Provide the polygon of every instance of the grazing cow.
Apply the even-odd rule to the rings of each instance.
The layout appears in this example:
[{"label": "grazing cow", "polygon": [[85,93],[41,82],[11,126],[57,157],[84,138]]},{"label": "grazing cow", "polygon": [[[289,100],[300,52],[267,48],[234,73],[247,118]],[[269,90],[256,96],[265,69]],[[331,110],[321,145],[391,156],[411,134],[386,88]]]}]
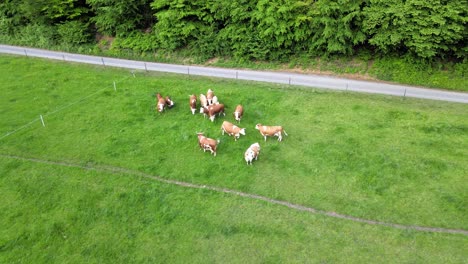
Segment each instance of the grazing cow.
[{"label": "grazing cow", "polygon": [[161,93],[157,93],[157,102],[158,100],[157,105],[157,111],[161,113],[164,109],[166,105],[166,100],[159,94]]},{"label": "grazing cow", "polygon": [[276,136],[278,137],[278,141],[282,141],[282,133],[283,133],[287,136],[286,130],[285,132],[282,127],[283,126],[265,126],[261,124],[257,124],[255,127],[255,129],[259,130],[259,131],[266,141],[267,136]]},{"label": "grazing cow", "polygon": [[200,94],[200,103],[202,108],[206,107],[208,106],[207,101],[207,99],[205,95],[204,94]]},{"label": "grazing cow", "polygon": [[227,121],[224,121],[221,127],[222,133],[223,136],[225,131],[229,136],[233,136],[236,142],[240,135],[245,135],[245,128],[241,128]]},{"label": "grazing cow", "polygon": [[207,98],[207,103],[208,105],[212,105],[213,103],[214,92],[210,89],[207,91],[206,100]]},{"label": "grazing cow", "polygon": [[196,105],[197,99],[195,95],[193,94],[194,95],[190,95],[190,99],[189,103],[192,114],[195,114],[196,109]]},{"label": "grazing cow", "polygon": [[210,105],[208,108],[208,114],[209,118],[213,123],[216,115],[217,114],[219,115],[222,114],[225,116],[224,108],[224,104],[218,104],[214,105]]},{"label": "grazing cow", "polygon": [[243,109],[242,105],[237,105],[233,114],[236,121],[238,121],[240,123],[243,113]]},{"label": "grazing cow", "polygon": [[260,152],[260,147],[259,143],[254,143],[248,148],[244,154],[244,158],[247,163],[247,165],[252,165],[252,161],[255,159],[256,161]]},{"label": "grazing cow", "polygon": [[169,96],[166,96],[165,100],[166,104],[166,105],[168,108],[172,108],[174,105],[174,103]]},{"label": "grazing cow", "polygon": [[212,104],[219,104],[218,97],[217,96],[213,96],[212,100]]},{"label": "grazing cow", "polygon": [[205,118],[207,117],[209,113],[209,109],[208,108],[210,107],[206,106],[208,107],[201,107],[200,109],[200,113],[204,115],[204,119]]},{"label": "grazing cow", "polygon": [[197,133],[198,137],[198,140],[200,148],[203,149],[204,153],[207,150],[209,150],[215,157],[216,155],[217,144],[219,143],[219,140],[215,140],[204,136],[203,133]]}]

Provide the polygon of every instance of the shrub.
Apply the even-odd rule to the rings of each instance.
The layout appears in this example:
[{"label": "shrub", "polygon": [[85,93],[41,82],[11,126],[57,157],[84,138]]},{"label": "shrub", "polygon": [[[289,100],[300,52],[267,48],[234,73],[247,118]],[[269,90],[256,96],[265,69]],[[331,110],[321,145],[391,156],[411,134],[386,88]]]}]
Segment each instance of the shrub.
[{"label": "shrub", "polygon": [[0,35],[1,37],[5,37],[11,34],[13,26],[11,22],[11,19],[9,19],[1,13],[0,14]]},{"label": "shrub", "polygon": [[22,45],[31,46],[42,48],[49,48],[56,44],[56,31],[55,27],[41,24],[29,24],[24,27],[19,29],[19,32],[17,36],[18,44]]},{"label": "shrub", "polygon": [[466,74],[468,71],[468,64],[466,61],[455,63],[444,63],[444,65],[447,70],[442,70],[440,63],[423,60],[417,60],[410,56],[397,58],[393,57],[387,57],[376,59],[369,73],[381,80],[391,81],[401,83],[413,85],[420,85],[437,88],[444,87],[442,88],[457,90],[468,91],[468,87],[466,84]]},{"label": "shrub", "polygon": [[76,45],[88,42],[91,36],[89,32],[87,24],[79,21],[68,21],[61,24],[57,26],[57,32],[59,36],[61,41],[65,44]]},{"label": "shrub", "polygon": [[135,31],[126,36],[120,37],[116,37],[112,43],[111,48],[113,50],[123,50],[128,49],[132,50],[136,52],[144,52],[153,51],[157,49],[160,45],[158,39],[156,35],[152,33],[144,33],[139,31]]}]

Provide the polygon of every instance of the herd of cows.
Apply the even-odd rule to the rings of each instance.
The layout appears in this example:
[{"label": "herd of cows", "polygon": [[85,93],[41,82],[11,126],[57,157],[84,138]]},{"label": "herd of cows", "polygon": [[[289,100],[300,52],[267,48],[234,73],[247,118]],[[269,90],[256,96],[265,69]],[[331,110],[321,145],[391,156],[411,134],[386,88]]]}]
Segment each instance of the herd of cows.
[{"label": "herd of cows", "polygon": [[[209,89],[206,95],[200,94],[199,98],[200,104],[200,113],[209,118],[213,123],[216,116],[225,115],[225,105],[219,102],[217,97],[211,89]],[[287,136],[286,131],[280,126],[269,126],[258,124],[255,127],[260,133],[266,141],[268,136],[274,136],[278,137],[278,141],[282,141],[283,134]],[[207,137],[202,133],[197,133],[199,146],[205,152],[210,151],[212,155],[216,156],[217,145],[220,141]],[[226,133],[230,136],[233,136],[235,141],[240,138],[240,135],[245,135],[245,128],[241,128],[228,121],[223,121],[221,128],[222,134]],[[244,156],[247,165],[252,165],[253,160],[257,160],[260,152],[260,146],[258,142],[253,144],[245,151]],[[159,93],[156,94],[157,99],[156,110],[161,113],[167,108],[172,108],[174,103],[169,96],[164,97]],[[233,114],[236,121],[240,123],[243,113],[243,105],[237,105]],[[197,109],[197,99],[196,95],[190,95],[189,104],[192,114],[195,114]]]}]

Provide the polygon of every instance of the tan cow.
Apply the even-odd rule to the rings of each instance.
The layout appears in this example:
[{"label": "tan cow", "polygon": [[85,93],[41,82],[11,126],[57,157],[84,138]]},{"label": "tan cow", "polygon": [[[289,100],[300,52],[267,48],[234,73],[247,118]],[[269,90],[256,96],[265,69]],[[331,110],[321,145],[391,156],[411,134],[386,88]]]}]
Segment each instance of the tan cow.
[{"label": "tan cow", "polygon": [[229,136],[233,136],[236,142],[240,135],[245,135],[245,128],[241,128],[227,121],[224,121],[221,127],[222,133],[223,136],[225,131]]},{"label": "tan cow", "polygon": [[157,111],[161,113],[164,109],[166,105],[166,100],[162,97],[160,93],[157,93],[157,102],[158,100],[157,105]]},{"label": "tan cow", "polygon": [[210,89],[207,91],[206,100],[207,98],[207,103],[208,105],[212,105],[213,103],[214,92]]},{"label": "tan cow", "polygon": [[243,113],[243,106],[241,105],[237,105],[233,114],[236,121],[238,121],[240,123]]},{"label": "tan cow", "polygon": [[244,154],[244,158],[247,163],[247,165],[252,165],[252,161],[255,159],[256,161],[260,152],[260,147],[259,143],[254,143],[248,148]]},{"label": "tan cow", "polygon": [[207,150],[209,150],[215,157],[216,155],[217,144],[219,143],[219,140],[215,140],[204,136],[203,133],[197,133],[198,137],[198,142],[201,149],[203,149],[204,153]]},{"label": "tan cow", "polygon": [[225,117],[224,106],[224,104],[215,104],[217,105],[212,105],[208,106],[208,114],[209,118],[213,123],[216,115],[216,114],[221,115],[222,113]]},{"label": "tan cow", "polygon": [[255,129],[259,130],[259,131],[266,141],[267,136],[276,136],[278,137],[278,141],[282,141],[282,133],[284,133],[287,137],[287,134],[285,130],[283,130],[282,126],[266,126],[261,124],[257,124],[255,127]]},{"label": "tan cow", "polygon": [[196,105],[197,99],[195,95],[193,94],[191,95],[190,96],[189,103],[192,114],[194,115],[196,110]]},{"label": "tan cow", "polygon": [[207,99],[205,95],[204,94],[200,94],[200,103],[202,108],[206,107],[208,106],[207,101]]},{"label": "tan cow", "polygon": [[213,96],[212,100],[212,104],[219,104],[219,101],[217,96]]}]

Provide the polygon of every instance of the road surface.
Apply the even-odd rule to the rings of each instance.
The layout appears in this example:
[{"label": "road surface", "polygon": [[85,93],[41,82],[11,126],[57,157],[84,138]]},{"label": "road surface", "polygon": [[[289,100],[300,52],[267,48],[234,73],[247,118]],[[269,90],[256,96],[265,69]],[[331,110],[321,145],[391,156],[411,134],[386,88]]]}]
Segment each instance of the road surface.
[{"label": "road surface", "polygon": [[108,66],[132,69],[194,75],[246,80],[284,84],[339,90],[390,95],[395,96],[403,96],[417,98],[446,101],[464,103],[468,103],[468,93],[447,91],[376,82],[355,80],[325,76],[293,73],[230,69],[210,67],[179,65],[138,61],[95,56],[83,55],[30,48],[5,45],[0,45],[0,53],[12,54],[66,61]]}]

